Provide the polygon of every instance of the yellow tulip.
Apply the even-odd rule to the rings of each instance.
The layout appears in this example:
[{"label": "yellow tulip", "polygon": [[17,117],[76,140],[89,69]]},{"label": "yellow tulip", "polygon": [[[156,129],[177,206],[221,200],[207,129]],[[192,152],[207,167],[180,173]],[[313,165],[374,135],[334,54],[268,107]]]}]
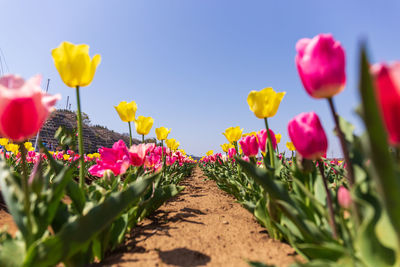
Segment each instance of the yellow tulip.
[{"label": "yellow tulip", "polygon": [[9,140],[10,139],[4,138],[0,138],[0,145],[2,146],[6,146],[8,144]]},{"label": "yellow tulip", "polygon": [[241,136],[244,137],[249,136],[253,135],[253,136],[257,137],[257,132],[253,132],[255,131],[249,133],[245,133]]},{"label": "yellow tulip", "polygon": [[130,101],[132,102],[128,103],[126,101],[122,101],[117,105],[119,106],[114,106],[120,118],[123,122],[131,122],[135,120],[135,114],[137,110],[137,103],[136,105],[135,101]]},{"label": "yellow tulip", "polygon": [[5,146],[6,150],[11,152],[15,154],[17,154],[19,151],[19,146],[16,144],[8,143],[10,144],[8,144]]},{"label": "yellow tulip", "polygon": [[32,146],[33,148],[33,144],[30,142],[25,142],[24,145],[27,150],[31,148]]},{"label": "yellow tulip", "polygon": [[208,150],[210,151],[206,152],[206,155],[209,156],[213,155],[214,153],[214,151],[212,150]]},{"label": "yellow tulip", "polygon": [[68,42],[62,42],[58,47],[52,50],[52,56],[56,67],[64,83],[68,86],[73,88],[78,86],[82,87],[90,85],[92,81],[96,71],[96,69],[99,64],[101,60],[101,55],[96,55],[91,59],[89,55],[89,46],[85,44],[76,45]]},{"label": "yellow tulip", "polygon": [[241,129],[238,125],[237,127],[233,127],[227,128],[223,134],[230,143],[236,142],[236,141],[240,140],[240,139],[242,135],[243,129]]},{"label": "yellow tulip", "polygon": [[158,140],[166,140],[168,136],[171,131],[172,130],[164,127],[160,127],[155,129],[156,135]]},{"label": "yellow tulip", "polygon": [[227,153],[228,152],[230,148],[235,147],[231,144],[229,144],[225,143],[227,144],[222,144],[221,147],[223,151]]},{"label": "yellow tulip", "polygon": [[166,140],[166,144],[169,149],[173,151],[177,150],[180,144],[181,143],[177,142],[173,137],[172,139],[168,139]]},{"label": "yellow tulip", "polygon": [[281,134],[277,133],[279,134],[275,134],[276,143],[279,144],[281,140],[282,137]]},{"label": "yellow tulip", "polygon": [[186,156],[187,153],[186,152],[184,149],[180,149],[177,151],[179,151],[184,155]]},{"label": "yellow tulip", "polygon": [[64,154],[63,157],[64,160],[68,160],[70,157],[70,155],[66,154]]},{"label": "yellow tulip", "polygon": [[251,91],[248,96],[247,101],[250,109],[257,117],[262,119],[264,118],[273,117],[276,113],[283,98],[286,93],[287,92],[283,92],[277,93],[270,87],[262,89],[261,91]]},{"label": "yellow tulip", "polygon": [[147,135],[150,131],[153,125],[154,121],[155,120],[151,117],[138,116],[137,120],[134,121],[137,133],[141,135]]},{"label": "yellow tulip", "polygon": [[288,141],[286,144],[287,148],[291,151],[295,151],[296,149],[293,143]]}]

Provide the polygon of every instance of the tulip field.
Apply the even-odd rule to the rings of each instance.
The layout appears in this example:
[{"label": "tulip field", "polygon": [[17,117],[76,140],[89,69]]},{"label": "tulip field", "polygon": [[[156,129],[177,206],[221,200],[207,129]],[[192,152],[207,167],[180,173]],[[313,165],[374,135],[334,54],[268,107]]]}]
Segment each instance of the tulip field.
[{"label": "tulip field", "polygon": [[[223,202],[227,207],[217,215],[223,219],[222,226],[240,232],[245,229],[252,235],[272,239],[272,246],[282,246],[286,259],[292,262],[276,263],[280,266],[355,266],[359,267],[400,266],[400,127],[396,116],[400,114],[400,64],[370,64],[365,43],[359,46],[358,78],[361,103],[357,111],[365,126],[365,132],[360,135],[355,134],[355,127],[339,115],[341,110],[336,108],[335,97],[344,90],[346,83],[346,60],[345,47],[330,34],[319,34],[314,37],[300,39],[295,46],[296,51],[295,62],[300,80],[308,95],[318,101],[324,101],[332,117],[321,117],[315,112],[302,112],[285,123],[290,140],[285,140],[288,152],[280,152],[277,144],[284,141],[281,134],[274,131],[275,126],[270,119],[283,110],[278,109],[286,94],[270,87],[248,93],[247,102],[250,110],[266,127],[246,134],[240,126],[228,127],[223,133],[227,142],[221,145],[224,154],[210,150],[197,161],[185,152],[178,141],[170,136],[172,128],[160,127],[155,129],[157,140],[154,144],[145,141],[155,123],[153,117],[137,116],[139,110],[135,100],[123,101],[115,105],[115,114],[129,132],[129,145],[120,139],[111,147],[102,147],[95,151],[84,151],[84,141],[80,90],[92,83],[101,61],[101,55],[89,56],[89,45],[63,42],[50,53],[62,82],[74,90],[77,106],[77,135],[59,130],[56,137],[64,147],[51,151],[41,142],[39,132],[62,96],[45,93],[41,87],[41,75],[26,79],[14,74],[7,74],[0,78],[0,189],[5,208],[16,225],[16,232],[10,232],[6,226],[0,233],[0,266],[87,266],[91,264],[102,264],[128,247],[128,239],[144,229],[143,225],[167,210],[179,206],[178,219],[191,225],[190,232],[175,225],[182,234],[174,243],[184,239],[192,245],[216,228],[214,220],[196,221],[192,218],[211,216]],[[335,134],[339,141],[342,158],[327,158],[328,137],[321,123],[331,119],[335,125]],[[195,252],[199,264],[177,263],[191,247],[184,247],[165,264],[175,266],[221,265],[213,262],[209,256]],[[244,255],[235,265],[272,266],[267,262],[262,262],[252,254]],[[251,219],[244,222],[258,224],[235,226],[234,216],[241,213],[237,209],[246,210]],[[240,250],[246,251],[247,240],[233,240]],[[210,234],[221,240],[229,236],[228,231],[219,230],[218,234]],[[145,262],[134,260],[131,266],[150,266]],[[134,130],[141,138],[139,145],[133,142]],[[161,223],[154,230],[153,234],[162,233]],[[78,144],[77,149],[66,149],[74,143]],[[35,146],[30,140],[36,136],[38,142]],[[228,208],[236,209],[235,213],[229,215]],[[212,190],[216,183],[218,193]],[[184,198],[189,192],[192,199]],[[203,197],[203,201],[193,200]]]}]

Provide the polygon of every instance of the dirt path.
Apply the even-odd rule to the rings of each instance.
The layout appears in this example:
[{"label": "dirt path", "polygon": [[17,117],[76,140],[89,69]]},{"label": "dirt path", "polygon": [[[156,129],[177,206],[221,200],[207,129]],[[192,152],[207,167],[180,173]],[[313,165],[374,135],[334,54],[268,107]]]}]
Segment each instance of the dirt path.
[{"label": "dirt path", "polygon": [[253,216],[230,196],[219,189],[213,181],[204,181],[205,177],[200,168],[196,168],[192,177],[181,183],[187,187],[179,196],[165,204],[152,216],[138,225],[125,246],[123,252],[115,253],[105,260],[101,266],[236,266],[248,266],[245,259],[261,261],[268,264],[280,266],[287,266],[295,261],[294,251],[290,246],[270,239],[263,228],[254,220]]}]

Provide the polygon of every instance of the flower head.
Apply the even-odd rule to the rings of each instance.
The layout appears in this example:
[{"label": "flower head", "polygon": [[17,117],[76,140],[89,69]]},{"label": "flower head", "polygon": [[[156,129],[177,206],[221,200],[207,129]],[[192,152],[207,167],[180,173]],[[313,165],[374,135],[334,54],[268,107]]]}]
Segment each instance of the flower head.
[{"label": "flower head", "polygon": [[51,96],[43,92],[40,87],[41,80],[41,76],[35,76],[25,82],[21,77],[13,75],[7,75],[0,78],[0,135],[16,142],[20,142],[28,139],[36,134],[40,129],[54,108],[55,103],[61,98],[60,95]]},{"label": "flower head", "polygon": [[298,41],[296,45],[297,54],[295,59],[298,71],[299,74],[304,87],[309,95],[315,98],[330,98],[339,93],[344,89],[346,81],[345,66],[345,53],[343,48],[339,42],[335,40],[331,34],[319,34],[312,39],[304,38]]},{"label": "flower head", "polygon": [[154,120],[152,117],[148,117],[140,116],[134,121],[137,133],[141,135],[145,135],[149,134],[154,122]]},{"label": "flower head", "polygon": [[135,120],[135,115],[137,110],[137,106],[134,100],[128,103],[126,101],[122,101],[117,105],[119,106],[114,106],[120,118],[123,122],[131,122]]},{"label": "flower head", "polygon": [[73,88],[78,86],[82,87],[90,85],[92,81],[96,71],[97,66],[98,66],[101,60],[101,55],[96,55],[91,59],[89,55],[89,46],[85,44],[76,45],[68,42],[62,42],[58,47],[52,50],[52,56],[56,67],[64,83],[68,86]]},{"label": "flower head", "polygon": [[265,118],[273,117],[276,113],[283,98],[286,93],[287,92],[283,92],[277,93],[270,87],[262,89],[261,91],[251,91],[247,98],[247,102],[251,111],[255,114],[255,116],[262,119]]},{"label": "flower head", "polygon": [[229,143],[237,142],[241,138],[243,130],[238,126],[234,127],[231,127],[227,128],[223,134],[225,136]]},{"label": "flower head", "polygon": [[166,140],[168,136],[171,131],[172,130],[164,127],[160,127],[155,129],[156,135],[158,140]]}]

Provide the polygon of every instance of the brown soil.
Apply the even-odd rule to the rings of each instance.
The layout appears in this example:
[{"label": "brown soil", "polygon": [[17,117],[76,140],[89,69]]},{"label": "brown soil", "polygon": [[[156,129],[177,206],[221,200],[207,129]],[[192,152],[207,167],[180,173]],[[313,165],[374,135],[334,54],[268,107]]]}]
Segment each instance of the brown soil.
[{"label": "brown soil", "polygon": [[17,232],[18,229],[16,225],[13,220],[12,216],[7,212],[6,212],[4,208],[0,208],[0,229],[3,229],[3,227],[7,227],[7,232],[8,232],[13,235]]},{"label": "brown soil", "polygon": [[256,222],[252,214],[236,203],[234,198],[219,189],[213,181],[206,180],[200,168],[196,168],[192,177],[185,180],[182,184],[186,186],[185,190],[178,196],[161,207],[154,215],[140,223],[135,229],[122,251],[114,253],[102,262],[102,266],[241,266],[249,266],[245,260],[260,261],[271,265],[288,266],[296,260],[300,259],[289,245],[270,239],[263,228]]}]

